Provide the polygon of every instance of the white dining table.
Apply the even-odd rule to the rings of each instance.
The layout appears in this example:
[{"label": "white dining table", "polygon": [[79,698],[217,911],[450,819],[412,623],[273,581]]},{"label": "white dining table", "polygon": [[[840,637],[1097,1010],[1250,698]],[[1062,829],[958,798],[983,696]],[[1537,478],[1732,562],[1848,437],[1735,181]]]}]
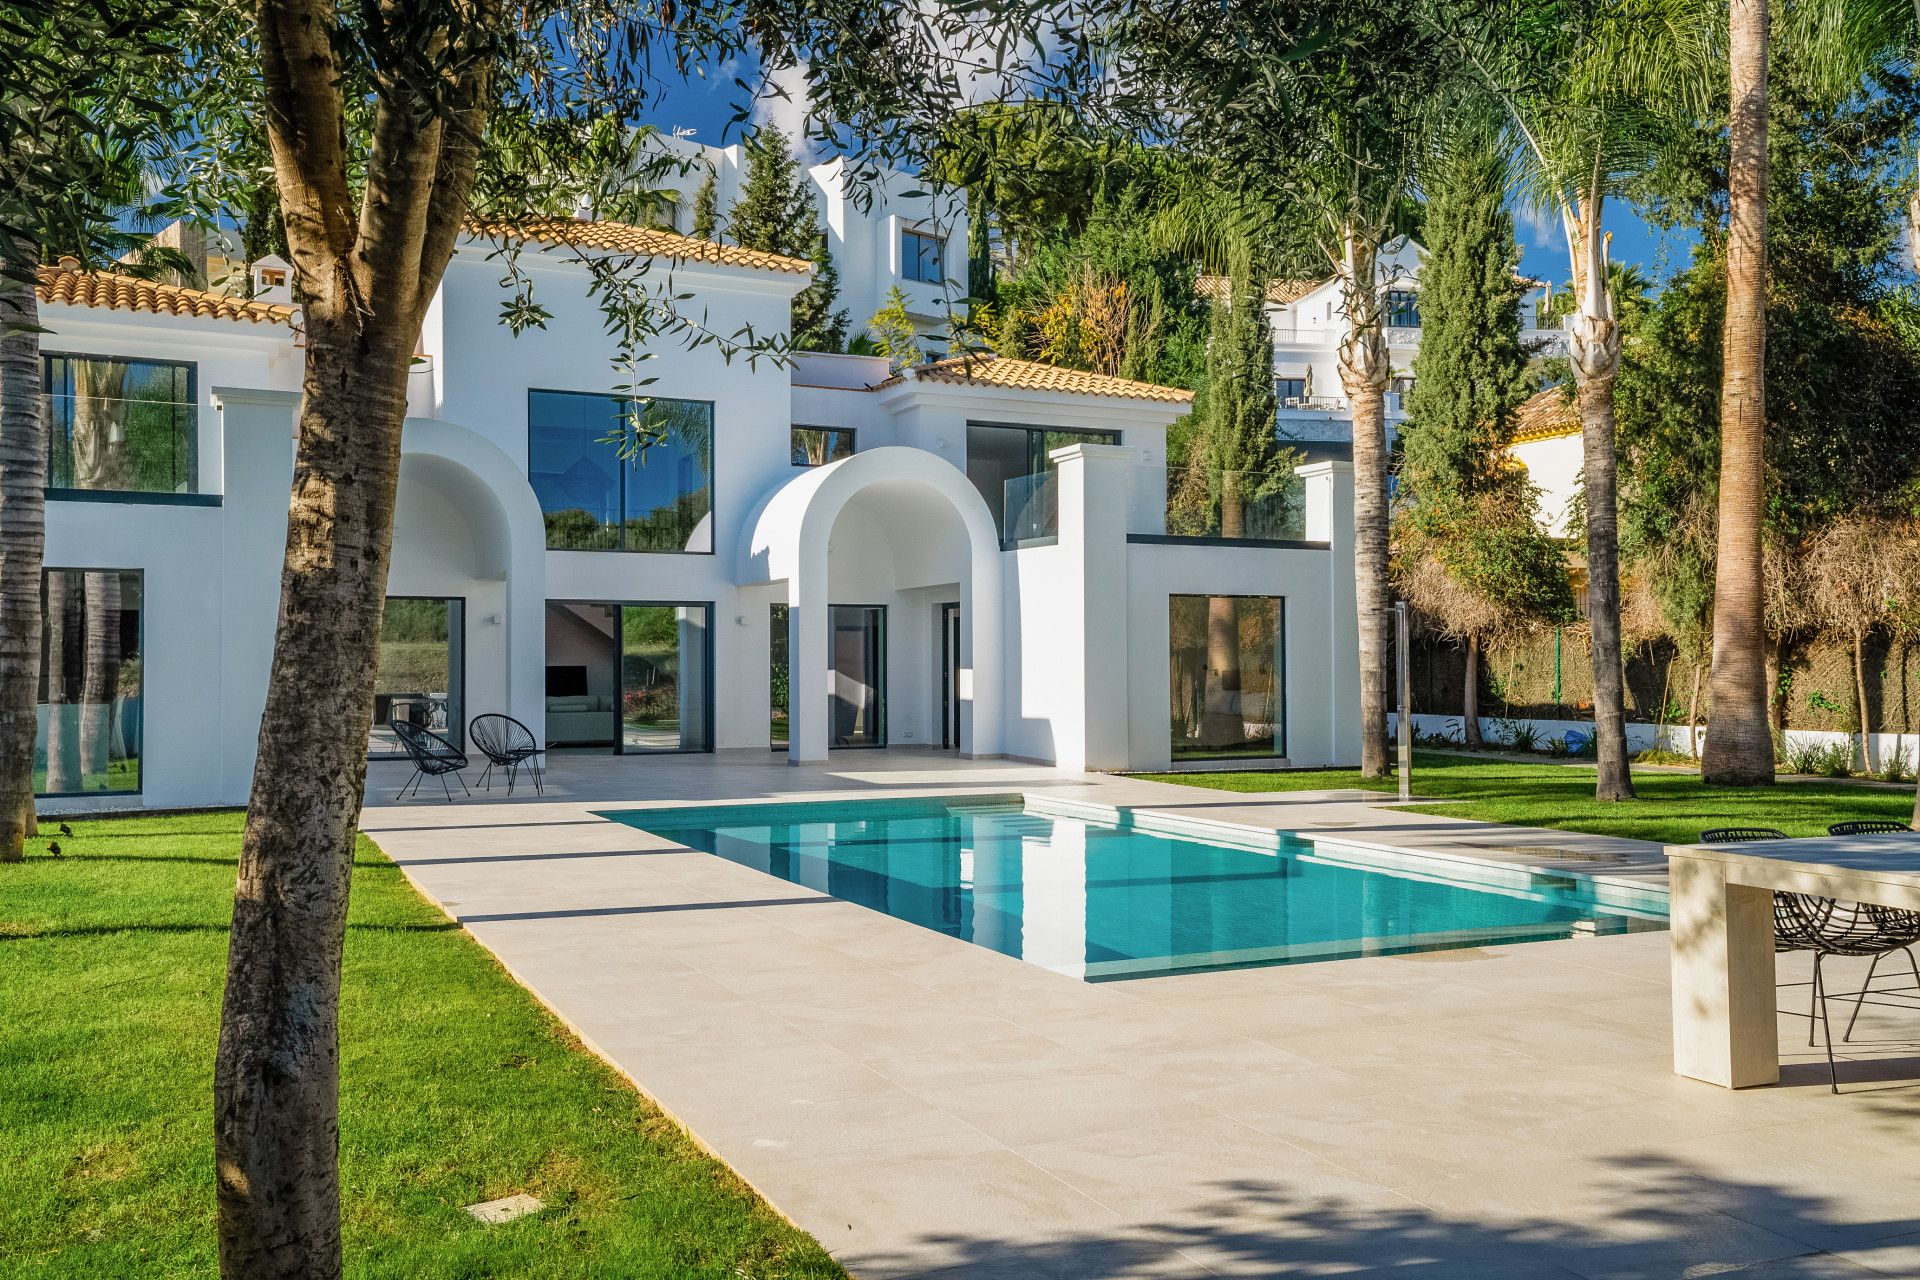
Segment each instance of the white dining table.
[{"label": "white dining table", "polygon": [[1779,1080],[1779,1042],[1772,905],[1774,891],[1788,891],[1920,911],[1920,833],[1893,834],[1777,840],[1718,845],[1671,845],[1666,848],[1670,869],[1672,1012],[1675,1073],[1733,1089],[1774,1084]]}]

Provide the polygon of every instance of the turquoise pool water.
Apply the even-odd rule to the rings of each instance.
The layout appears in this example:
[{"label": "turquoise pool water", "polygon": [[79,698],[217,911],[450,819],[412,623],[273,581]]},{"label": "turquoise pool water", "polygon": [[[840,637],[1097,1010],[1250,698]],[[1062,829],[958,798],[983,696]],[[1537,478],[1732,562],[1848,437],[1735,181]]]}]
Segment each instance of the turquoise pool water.
[{"label": "turquoise pool water", "polygon": [[1215,968],[1294,963],[1664,927],[1665,897],[1579,879],[1462,862],[1312,845],[1282,834],[1225,831],[1153,830],[1147,819],[1078,816],[1009,799],[752,805],[609,813],[606,817],[912,923],[1088,980],[1122,979]]}]

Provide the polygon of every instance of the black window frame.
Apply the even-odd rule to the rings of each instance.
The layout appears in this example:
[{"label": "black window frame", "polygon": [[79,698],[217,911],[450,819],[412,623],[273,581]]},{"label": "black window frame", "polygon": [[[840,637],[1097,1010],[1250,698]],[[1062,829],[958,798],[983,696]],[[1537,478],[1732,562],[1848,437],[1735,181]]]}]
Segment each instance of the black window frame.
[{"label": "black window frame", "polygon": [[1413,289],[1388,289],[1385,295],[1383,310],[1385,326],[1392,328],[1419,328],[1421,323],[1419,314],[1418,291]]},{"label": "black window frame", "polygon": [[[464,595],[426,595],[414,593],[397,594],[383,597],[383,613],[386,602],[396,600],[417,600],[459,605],[460,618],[457,673],[449,671],[450,686],[457,686],[459,692],[458,703],[461,714],[457,735],[452,733],[442,735],[464,752],[467,748],[467,727],[473,718],[467,706],[467,655],[469,635],[469,598]],[[368,761],[403,760],[410,758],[402,746],[394,751],[377,753],[369,749]],[[376,681],[377,669],[378,631],[376,633]],[[373,725],[378,728],[383,722],[376,720]],[[452,630],[449,626],[449,641],[451,645]]]},{"label": "black window frame", "polygon": [[[664,400],[707,407],[709,422],[708,456],[706,462],[708,502],[709,546],[703,550],[628,546],[627,476],[634,463],[619,458],[619,538],[618,545],[610,547],[558,547],[547,544],[545,550],[600,554],[709,556],[715,555],[718,505],[717,437],[718,433],[717,404],[715,400],[663,395],[637,396],[546,387],[529,387],[527,393],[527,437],[526,472],[531,487],[533,472],[533,396],[538,395],[576,396],[613,402],[644,402]],[[547,510],[542,504],[543,526]]]},{"label": "black window frame", "polygon": [[[944,285],[946,281],[945,265],[947,250],[947,237],[930,230],[903,226],[901,230],[901,274],[905,279],[918,283]],[[931,244],[934,249],[933,275],[929,277],[918,273],[928,258],[922,244]],[[910,242],[915,243],[915,251],[910,255],[907,250]]]},{"label": "black window frame", "polygon": [[[858,450],[856,429],[852,428],[796,423],[790,425],[790,466],[804,468],[829,464],[854,455]],[[834,437],[844,437],[846,447],[844,453],[837,453],[820,463],[806,461],[798,438],[801,432],[815,432]]]},{"label": "black window frame", "polygon": [[180,403],[186,407],[184,472],[190,486],[183,490],[95,489],[53,485],[53,457],[55,438],[50,410],[45,435],[46,497],[53,500],[116,501],[213,505],[200,486],[200,416],[198,361],[64,350],[41,350],[41,393],[50,400],[57,393],[52,390],[52,362],[57,360],[80,361],[106,361],[167,367],[185,371],[185,398]]},{"label": "black window frame", "polygon": [[[136,576],[140,583],[140,612],[137,639],[137,654],[140,665],[140,712],[134,757],[138,762],[138,784],[130,789],[54,792],[34,791],[33,796],[36,801],[110,797],[143,796],[146,778],[145,733],[150,667],[147,640],[148,601],[146,569],[102,566],[43,565],[41,572],[41,593],[40,606],[43,629],[38,660],[42,669],[37,681],[45,682],[45,616],[47,605],[47,579],[51,573],[110,573]],[[39,746],[37,729],[34,746],[36,756]],[[35,696],[38,705],[39,688],[36,683]]]}]

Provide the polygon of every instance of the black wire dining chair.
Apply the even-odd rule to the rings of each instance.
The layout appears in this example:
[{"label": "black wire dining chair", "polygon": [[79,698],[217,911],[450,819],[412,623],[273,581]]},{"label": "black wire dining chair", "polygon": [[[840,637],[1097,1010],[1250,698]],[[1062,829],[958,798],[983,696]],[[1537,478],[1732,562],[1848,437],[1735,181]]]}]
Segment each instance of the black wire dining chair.
[{"label": "black wire dining chair", "polygon": [[1846,836],[1910,832],[1914,829],[1906,823],[1892,820],[1860,820],[1830,824],[1828,831],[1829,836]]},{"label": "black wire dining chair", "polygon": [[445,778],[449,775],[462,782],[463,791],[470,795],[460,771],[469,765],[468,757],[447,739],[407,720],[395,718],[389,721],[389,725],[412,761],[415,771],[407,783],[395,797],[396,801],[406,798],[410,791],[416,795],[423,778],[439,777],[449,803],[453,799]]},{"label": "black wire dining chair", "polygon": [[509,797],[513,794],[518,771],[522,765],[526,766],[536,787],[536,794],[544,794],[542,759],[544,751],[528,727],[513,717],[498,713],[488,713],[474,717],[468,728],[475,745],[488,759],[489,764],[479,780],[490,792],[490,776],[496,767],[505,769]]},{"label": "black wire dining chair", "polygon": [[[1862,904],[1865,910],[1877,923],[1883,938],[1892,945],[1874,954],[1865,982],[1856,1000],[1856,1006],[1842,1041],[1850,1040],[1865,997],[1870,991],[1881,957],[1895,950],[1905,950],[1913,974],[1916,993],[1920,995],[1920,960],[1916,960],[1913,945],[1920,942],[1920,912],[1871,904]],[[1909,833],[1914,829],[1906,823],[1887,819],[1868,819],[1829,824],[1828,835],[1836,837]]]}]

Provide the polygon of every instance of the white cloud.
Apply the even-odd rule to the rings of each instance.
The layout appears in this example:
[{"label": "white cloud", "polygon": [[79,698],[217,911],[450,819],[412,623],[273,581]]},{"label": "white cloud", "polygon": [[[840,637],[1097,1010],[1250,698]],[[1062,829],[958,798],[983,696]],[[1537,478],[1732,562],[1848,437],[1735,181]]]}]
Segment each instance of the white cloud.
[{"label": "white cloud", "polygon": [[810,162],[812,148],[804,134],[810,105],[805,63],[795,66],[775,71],[768,76],[769,87],[761,92],[754,101],[752,115],[755,127],[776,127],[788,136],[803,164]]}]

